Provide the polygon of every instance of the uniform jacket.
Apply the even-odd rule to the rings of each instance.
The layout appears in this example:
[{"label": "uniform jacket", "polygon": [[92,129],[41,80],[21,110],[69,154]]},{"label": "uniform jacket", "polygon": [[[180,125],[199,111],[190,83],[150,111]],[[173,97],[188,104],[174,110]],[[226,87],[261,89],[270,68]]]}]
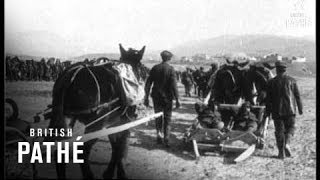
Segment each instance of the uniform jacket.
[{"label": "uniform jacket", "polygon": [[267,110],[268,112],[272,112],[272,117],[286,116],[295,115],[296,113],[296,107],[298,107],[299,112],[303,113],[302,112],[302,103],[297,85],[296,80],[285,73],[283,73],[270,80],[268,84],[267,101]]},{"label": "uniform jacket", "polygon": [[191,86],[193,83],[194,85],[194,81],[191,73],[185,71],[185,72],[182,73],[182,83],[187,86]]},{"label": "uniform jacket", "polygon": [[[198,117],[198,119],[201,125],[206,128],[217,128],[218,124],[218,123],[222,121],[221,116],[221,114],[217,111],[213,111],[215,112],[211,112],[208,114],[200,114]],[[208,117],[209,117],[209,119],[205,118]]]},{"label": "uniform jacket", "polygon": [[245,131],[249,129],[250,128],[257,128],[257,124],[258,120],[256,117],[256,115],[251,112],[247,113],[239,113],[236,118],[233,129],[238,130]]},{"label": "uniform jacket", "polygon": [[172,101],[170,100],[176,99],[179,97],[178,92],[176,78],[176,73],[173,67],[171,66],[166,62],[163,62],[157,65],[156,65],[151,69],[150,74],[147,80],[145,88],[146,96],[148,97],[151,86],[153,83],[153,85],[151,96],[154,98],[163,98],[163,100]]}]

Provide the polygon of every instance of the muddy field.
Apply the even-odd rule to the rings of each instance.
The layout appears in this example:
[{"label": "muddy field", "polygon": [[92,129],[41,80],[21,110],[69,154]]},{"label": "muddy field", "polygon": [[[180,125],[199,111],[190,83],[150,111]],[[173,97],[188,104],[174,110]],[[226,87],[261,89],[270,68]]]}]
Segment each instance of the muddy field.
[{"label": "muddy field", "polygon": [[[174,110],[172,124],[172,147],[168,149],[156,144],[154,121],[139,126],[131,130],[130,145],[125,165],[129,178],[138,179],[249,179],[316,179],[316,99],[315,77],[296,77],[299,85],[302,96],[304,108],[304,114],[297,117],[297,128],[295,136],[292,143],[292,149],[295,157],[283,161],[272,157],[277,155],[277,148],[275,142],[273,123],[270,123],[265,148],[262,150],[256,150],[253,156],[242,162],[237,164],[230,163],[227,157],[216,152],[202,154],[200,161],[196,163],[192,149],[188,149],[182,142],[182,138],[186,128],[189,127],[196,116],[194,109],[194,103],[200,100],[194,96],[190,98],[183,97],[184,89],[179,82],[179,88],[182,106],[179,110]],[[7,82],[5,89],[6,96],[14,99],[17,103],[20,110],[20,117],[25,120],[32,121],[32,117],[38,112],[46,108],[47,105],[51,103],[51,93],[53,82]],[[110,156],[111,148],[108,142],[108,138],[104,137],[95,145],[90,155],[91,167],[95,174],[96,178],[101,178],[103,172],[107,167]],[[39,176],[45,178],[56,178],[55,168],[53,164],[37,164],[38,172]],[[69,164],[67,167],[67,177],[77,179],[81,177],[80,167],[76,164]],[[140,113],[141,117],[149,113],[152,113],[152,109],[143,109]],[[49,122],[44,122],[34,125],[35,127],[46,126]]]}]

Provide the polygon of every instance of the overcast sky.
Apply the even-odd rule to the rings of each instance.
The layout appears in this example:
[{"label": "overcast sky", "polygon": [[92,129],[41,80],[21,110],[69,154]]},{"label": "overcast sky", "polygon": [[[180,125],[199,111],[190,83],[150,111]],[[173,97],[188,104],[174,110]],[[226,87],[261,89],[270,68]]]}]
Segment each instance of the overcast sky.
[{"label": "overcast sky", "polygon": [[[169,49],[186,41],[206,39],[225,34],[269,34],[299,36],[314,36],[315,32],[315,0],[5,0],[5,26],[6,36],[19,32],[44,31],[56,34],[71,42],[76,43],[86,48],[88,52],[104,49],[116,52],[118,51],[118,43],[121,42],[126,46],[136,47],[138,48],[147,45],[149,49],[157,50],[160,49]],[[298,18],[293,14],[299,12],[309,21],[306,26],[291,27],[286,23]]]}]

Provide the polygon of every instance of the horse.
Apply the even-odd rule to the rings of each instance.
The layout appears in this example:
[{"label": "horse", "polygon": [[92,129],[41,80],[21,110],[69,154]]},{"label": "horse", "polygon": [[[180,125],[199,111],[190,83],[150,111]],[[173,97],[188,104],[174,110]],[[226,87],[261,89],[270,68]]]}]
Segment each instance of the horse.
[{"label": "horse", "polygon": [[[100,65],[91,66],[82,62],[76,63],[72,65],[63,71],[54,84],[52,96],[52,106],[51,119],[49,124],[49,128],[72,128],[77,121],[85,125],[87,125],[108,112],[112,114],[108,117],[103,118],[103,120],[86,127],[84,133],[87,133],[99,130],[105,127],[111,127],[127,123],[135,116],[135,106],[128,105],[123,92],[120,76],[113,66],[119,64],[124,64],[131,67],[135,77],[139,80],[144,80],[140,74],[144,66],[140,62],[143,56],[145,50],[145,46],[140,50],[131,49],[125,50],[119,43],[121,57],[118,62],[108,63]],[[117,178],[127,178],[122,161],[127,155],[128,138],[130,134],[129,129],[115,134],[109,135],[109,139],[112,147],[112,156],[107,168],[103,173],[103,177],[108,179],[113,177],[115,172],[115,167],[117,170]],[[83,153],[80,158],[84,159],[84,163],[80,164],[83,177],[91,180],[94,176],[90,169],[89,160],[90,151],[97,139],[84,142]],[[58,179],[66,177],[65,163],[56,163],[56,168]],[[100,106],[112,101],[114,104],[107,106]],[[55,136],[55,140],[60,139]],[[118,101],[113,100],[118,99]]]},{"label": "horse", "polygon": [[213,87],[213,93],[210,98],[212,101],[212,98],[215,102],[220,103],[233,104],[237,104],[240,99],[242,96],[242,86],[241,86],[243,79],[243,73],[245,70],[245,66],[249,64],[249,61],[244,62],[240,63],[236,61],[231,62],[227,59],[226,58],[227,64],[222,65],[221,67],[217,72],[216,78]]},{"label": "horse", "polygon": [[245,100],[250,102],[251,104],[256,105],[265,105],[266,101],[266,99],[267,85],[269,80],[274,77],[274,76],[271,71],[274,67],[267,63],[265,63],[257,62],[259,63],[251,64],[249,69],[248,70],[244,72],[243,87],[243,93]]}]

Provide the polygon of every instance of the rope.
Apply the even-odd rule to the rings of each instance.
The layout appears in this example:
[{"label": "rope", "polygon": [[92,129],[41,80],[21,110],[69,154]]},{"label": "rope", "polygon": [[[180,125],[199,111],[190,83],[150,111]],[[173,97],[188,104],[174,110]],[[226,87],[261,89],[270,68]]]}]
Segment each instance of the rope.
[{"label": "rope", "polygon": [[236,85],[236,83],[233,75],[231,71],[230,70],[226,70],[227,73],[228,71],[228,75],[229,73],[231,77],[234,84]]},{"label": "rope", "polygon": [[257,74],[262,77],[265,82],[267,82],[268,81],[262,73],[258,71],[256,71]]},{"label": "rope", "polygon": [[[71,84],[74,80],[76,76],[79,72],[82,68],[83,70],[83,66],[80,66],[74,73],[71,78],[70,83]],[[78,66],[77,65],[77,67],[78,67]]]},{"label": "rope", "polygon": [[104,115],[93,121],[85,126],[85,128],[86,128],[96,123],[102,119],[108,116],[112,113],[120,109],[120,106],[119,106],[115,108]]}]

